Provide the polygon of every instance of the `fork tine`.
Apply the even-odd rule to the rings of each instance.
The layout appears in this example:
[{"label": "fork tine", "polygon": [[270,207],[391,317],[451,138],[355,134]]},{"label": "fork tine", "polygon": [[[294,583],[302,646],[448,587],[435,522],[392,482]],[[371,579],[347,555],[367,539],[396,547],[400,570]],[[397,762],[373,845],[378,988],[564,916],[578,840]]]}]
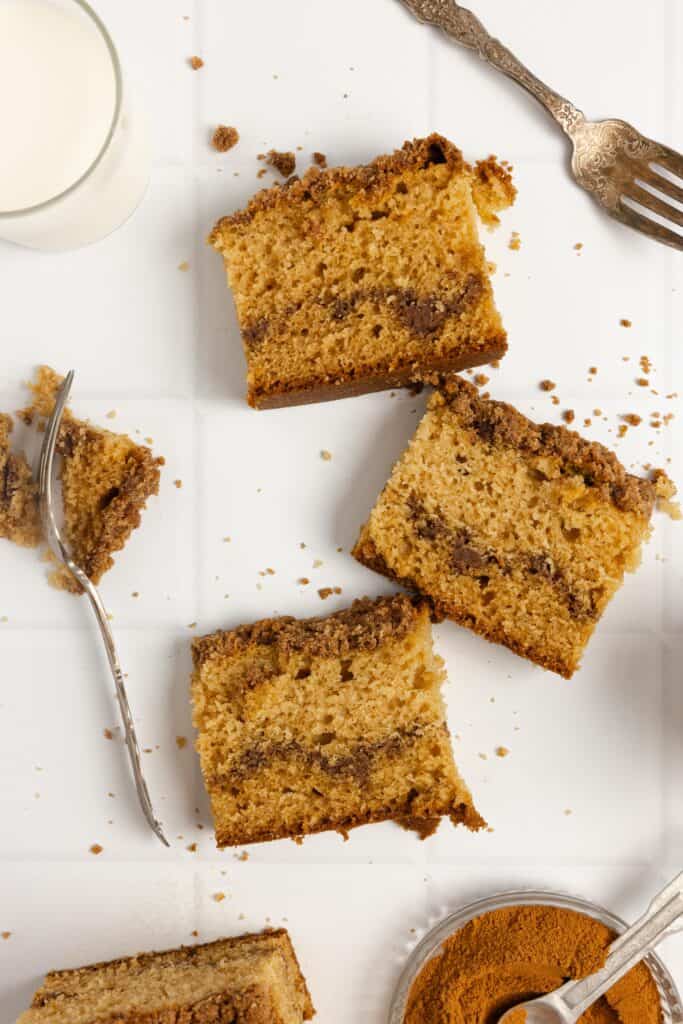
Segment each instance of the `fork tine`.
[{"label": "fork tine", "polygon": [[657,197],[634,182],[629,182],[622,187],[622,196],[627,196],[643,207],[683,228],[683,211]]},{"label": "fork tine", "polygon": [[678,177],[683,179],[683,155],[662,144],[658,144],[658,151],[656,157],[653,158],[651,162],[660,165],[668,170]]},{"label": "fork tine", "polygon": [[683,187],[680,187],[660,173],[648,166],[645,170],[638,172],[637,178],[641,179],[662,193],[682,204],[683,204]]},{"label": "fork tine", "polygon": [[683,236],[644,216],[634,209],[625,205],[621,199],[617,208],[607,211],[619,221],[645,234],[679,250],[683,251]]}]

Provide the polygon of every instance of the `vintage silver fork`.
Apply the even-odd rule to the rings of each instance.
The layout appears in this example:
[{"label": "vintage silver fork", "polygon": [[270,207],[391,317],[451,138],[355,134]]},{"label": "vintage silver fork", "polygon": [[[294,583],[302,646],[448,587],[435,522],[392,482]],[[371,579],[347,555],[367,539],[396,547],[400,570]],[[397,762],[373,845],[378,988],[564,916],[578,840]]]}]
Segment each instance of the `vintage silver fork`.
[{"label": "vintage silver fork", "polygon": [[72,559],[62,539],[53,511],[53,467],[56,444],[64,411],[74,377],[73,369],[66,376],[56,397],[55,406],[47,422],[39,460],[39,499],[41,520],[45,537],[52,553],[67,569],[81,586],[89,599],[101,632],[114,682],[116,695],[124,728],[125,738],[138,796],[145,817],[154,833],[165,846],[169,846],[160,823],[155,816],[148,789],[143,775],[139,748],[132,716],[125,689],[123,678],[106,612],[98,591],[86,574]]},{"label": "vintage silver fork", "polygon": [[[492,37],[473,13],[453,0],[401,0],[420,21],[439,27],[452,39],[473,50],[483,59],[525,88],[553,117],[573,143],[572,170],[576,180],[612,217],[652,238],[683,251],[683,234],[673,226],[683,229],[683,156],[668,147],[644,137],[628,123],[614,119],[592,122],[566,99],[545,85],[498,40]],[[661,218],[665,224],[659,222],[650,215]]]}]

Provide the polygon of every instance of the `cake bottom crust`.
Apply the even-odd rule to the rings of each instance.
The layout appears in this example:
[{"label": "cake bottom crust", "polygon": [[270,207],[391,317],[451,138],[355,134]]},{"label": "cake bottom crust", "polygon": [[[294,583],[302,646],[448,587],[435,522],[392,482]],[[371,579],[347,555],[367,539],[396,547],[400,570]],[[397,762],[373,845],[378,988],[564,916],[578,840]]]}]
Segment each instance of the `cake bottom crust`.
[{"label": "cake bottom crust", "polygon": [[476,351],[471,350],[456,358],[423,360],[418,370],[414,364],[391,371],[338,380],[332,383],[322,383],[306,387],[265,391],[249,388],[247,397],[248,405],[260,410],[286,407],[330,401],[372,393],[393,388],[405,387],[420,382],[421,375],[457,373],[465,369],[482,365],[503,357],[508,349],[505,334],[485,340],[486,347]]},{"label": "cake bottom crust", "polygon": [[222,829],[217,822],[215,837],[218,848],[247,845],[253,843],[273,841],[288,838],[300,842],[304,836],[329,831],[336,831],[346,839],[350,830],[368,824],[373,824],[385,821],[394,821],[408,830],[417,832],[421,839],[426,839],[435,832],[442,817],[449,817],[454,825],[462,824],[472,831],[477,831],[485,827],[487,823],[479,814],[472,804],[462,801],[454,807],[440,809],[435,807],[433,816],[419,818],[411,815],[409,801],[404,809],[392,809],[380,810],[362,815],[352,815],[346,818],[326,821],[317,826],[312,827],[302,822],[301,828],[265,829],[246,834],[242,832],[234,834]]},{"label": "cake bottom crust", "polygon": [[578,660],[570,662],[549,655],[547,651],[535,645],[526,645],[509,636],[502,630],[489,627],[479,622],[460,606],[436,600],[421,590],[414,580],[403,577],[393,571],[371,541],[362,536],[352,550],[352,555],[363,565],[420,595],[428,601],[432,609],[433,620],[438,622],[448,619],[467,628],[491,642],[505,646],[514,653],[569,680],[579,667]]}]

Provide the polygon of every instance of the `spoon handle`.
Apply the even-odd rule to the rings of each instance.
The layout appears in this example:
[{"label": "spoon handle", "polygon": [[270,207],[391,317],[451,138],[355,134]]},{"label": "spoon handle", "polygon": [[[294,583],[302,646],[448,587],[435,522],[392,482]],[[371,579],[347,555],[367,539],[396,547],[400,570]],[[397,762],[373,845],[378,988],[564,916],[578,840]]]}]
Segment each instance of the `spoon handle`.
[{"label": "spoon handle", "polygon": [[586,1008],[592,1004],[647,954],[665,934],[675,930],[672,926],[677,922],[680,929],[683,912],[683,873],[681,873],[652,900],[646,912],[612,944],[605,965],[595,974],[565,987],[561,993],[561,997],[574,1020],[578,1020]]}]

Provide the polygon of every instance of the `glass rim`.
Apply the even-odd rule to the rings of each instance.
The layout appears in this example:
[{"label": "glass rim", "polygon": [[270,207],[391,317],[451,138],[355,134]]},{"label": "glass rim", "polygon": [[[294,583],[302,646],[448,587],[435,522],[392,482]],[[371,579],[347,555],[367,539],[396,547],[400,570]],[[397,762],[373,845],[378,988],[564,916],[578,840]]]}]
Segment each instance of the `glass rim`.
[{"label": "glass rim", "polygon": [[103,39],[112,62],[115,82],[115,99],[111,122],[103,143],[90,164],[74,182],[57,194],[30,206],[6,211],[0,210],[0,221],[27,215],[46,209],[57,203],[80,187],[91,175],[99,165],[110,147],[120,118],[123,96],[123,80],[121,64],[115,45],[103,21],[87,0],[59,0],[60,3],[70,3],[80,8],[87,17],[89,17]]},{"label": "glass rim", "polygon": [[[502,908],[523,905],[544,905],[573,910],[591,916],[620,934],[629,926],[626,921],[604,907],[588,899],[557,891],[528,889],[501,891],[466,904],[448,913],[435,924],[430,927],[410,952],[393,991],[387,1019],[388,1024],[403,1024],[409,993],[415,980],[427,962],[437,955],[444,941],[476,917]],[[642,960],[648,966],[658,991],[664,1024],[680,1024],[683,1020],[683,1009],[677,986],[667,967],[653,951]]]}]

